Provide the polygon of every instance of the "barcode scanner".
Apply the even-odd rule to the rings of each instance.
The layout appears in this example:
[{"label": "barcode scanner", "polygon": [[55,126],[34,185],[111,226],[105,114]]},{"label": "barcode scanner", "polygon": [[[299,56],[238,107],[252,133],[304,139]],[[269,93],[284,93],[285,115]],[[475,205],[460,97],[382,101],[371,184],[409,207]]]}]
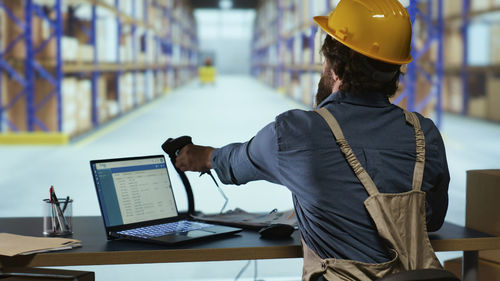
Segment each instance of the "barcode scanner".
[{"label": "barcode scanner", "polygon": [[[170,158],[173,165],[175,169],[179,175],[185,187],[187,196],[188,204],[188,215],[194,215],[195,213],[194,198],[191,186],[189,181],[185,173],[176,167],[175,164],[177,156],[183,147],[189,144],[193,144],[191,136],[182,136],[177,138],[168,138],[161,146],[163,150]],[[210,175],[217,187],[219,187],[218,183],[213,176],[210,171],[206,172],[201,172],[200,176],[206,173]]]}]

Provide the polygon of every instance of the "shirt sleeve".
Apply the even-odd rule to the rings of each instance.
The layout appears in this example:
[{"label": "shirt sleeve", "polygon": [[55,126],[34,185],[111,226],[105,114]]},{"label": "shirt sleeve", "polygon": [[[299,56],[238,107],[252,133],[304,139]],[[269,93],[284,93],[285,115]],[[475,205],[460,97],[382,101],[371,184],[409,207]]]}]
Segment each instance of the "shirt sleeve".
[{"label": "shirt sleeve", "polygon": [[277,184],[281,184],[278,166],[278,149],[275,122],[272,122],[259,131],[256,136],[249,141],[244,143],[233,143],[217,149],[213,152],[211,160],[212,167],[216,172],[220,180],[225,184],[233,184],[240,185],[251,181],[260,180],[266,180]]},{"label": "shirt sleeve", "polygon": [[438,151],[440,151],[440,159],[442,171],[435,186],[427,192],[426,200],[427,202],[427,230],[431,232],[433,231],[437,231],[443,224],[448,207],[448,192],[450,177],[447,161],[445,149],[443,141],[439,133],[438,134]]}]

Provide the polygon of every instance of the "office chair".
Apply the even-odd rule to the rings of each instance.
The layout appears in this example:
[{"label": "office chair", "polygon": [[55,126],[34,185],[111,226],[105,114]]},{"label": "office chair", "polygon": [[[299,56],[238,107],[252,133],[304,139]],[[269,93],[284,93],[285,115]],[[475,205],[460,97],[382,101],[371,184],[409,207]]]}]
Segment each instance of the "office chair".
[{"label": "office chair", "polygon": [[377,280],[378,281],[460,281],[460,279],[448,271],[441,269],[420,269],[418,270],[413,270],[409,271],[401,272],[387,276]]}]

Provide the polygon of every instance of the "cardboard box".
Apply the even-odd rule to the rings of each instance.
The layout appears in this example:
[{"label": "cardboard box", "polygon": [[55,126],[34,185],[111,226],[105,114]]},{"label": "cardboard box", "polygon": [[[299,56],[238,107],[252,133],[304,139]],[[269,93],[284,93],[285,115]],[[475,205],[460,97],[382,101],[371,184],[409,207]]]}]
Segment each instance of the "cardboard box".
[{"label": "cardboard box", "polygon": [[[46,40],[48,40],[53,32],[53,30],[50,25],[49,22],[37,16],[33,16],[32,21],[32,42],[35,50],[42,46]],[[43,61],[52,60],[56,60],[57,50],[57,43],[55,37],[47,42],[44,47],[36,56],[37,59]],[[48,18],[55,19],[56,15],[54,11],[53,13],[49,13]]]},{"label": "cardboard box", "polygon": [[466,226],[470,228],[496,236],[500,236],[500,217],[497,215],[500,214],[500,204],[498,204],[498,199],[500,196],[500,170],[467,170],[466,213]]},{"label": "cardboard box", "polygon": [[313,102],[311,89],[312,87],[312,78],[310,73],[306,72],[300,76],[300,85],[302,94],[301,99],[304,104],[312,106]]},{"label": "cardboard box", "polygon": [[[453,17],[457,16],[461,16],[462,12],[462,5],[463,7],[462,1],[450,0],[443,0],[443,14],[445,18]],[[436,10],[436,14],[437,12],[437,8],[435,4],[432,10]],[[433,3],[436,3],[440,0],[434,0]],[[437,17],[432,17],[435,18]]]},{"label": "cardboard box", "polygon": [[6,43],[7,38],[6,21],[7,20],[6,17],[4,10],[5,9],[0,9],[0,49],[2,52],[4,51],[7,44]]},{"label": "cardboard box", "polygon": [[424,106],[418,110],[424,117],[430,117],[434,112],[436,104],[436,97],[431,97],[429,100],[428,97],[432,94],[431,91],[433,86],[423,75],[419,75],[416,85],[416,92],[414,107]]},{"label": "cardboard box", "polygon": [[[27,131],[26,101],[26,97],[24,94],[16,100],[6,112],[6,118],[14,125],[17,130],[22,131]],[[16,81],[10,77],[4,76],[6,82],[5,91],[6,95],[2,94],[4,96],[4,105],[7,105],[11,103],[24,88]],[[10,128],[6,129],[10,131]]]},{"label": "cardboard box", "polygon": [[463,108],[463,86],[462,79],[457,75],[450,76],[444,76],[442,88],[442,97],[443,109],[448,112],[457,113],[461,113]]},{"label": "cardboard box", "polygon": [[487,117],[487,98],[485,97],[471,97],[470,99],[469,97],[468,110],[468,115],[472,117],[484,119],[488,118]]},{"label": "cardboard box", "polygon": [[63,132],[71,136],[75,135],[77,131],[77,114],[79,107],[77,104],[77,93],[81,94],[78,88],[77,78],[65,78],[62,82],[61,88],[62,100],[62,132]]},{"label": "cardboard box", "polygon": [[494,121],[500,121],[500,91],[499,93],[500,85],[500,77],[496,76],[489,76],[487,80],[487,118]]},{"label": "cardboard box", "polygon": [[[109,91],[108,88],[108,81],[106,76],[102,75],[101,75],[98,80],[98,84],[97,89],[98,87],[97,99],[98,97],[97,103],[97,107],[98,121],[100,125],[108,120],[107,104],[106,106],[107,100],[107,96]],[[113,83],[109,83],[110,85]]]},{"label": "cardboard box", "polygon": [[470,11],[473,12],[483,12],[488,10],[492,7],[493,3],[493,0],[472,0],[474,1],[470,1]]},{"label": "cardboard box", "polygon": [[[36,114],[38,118],[46,127],[50,132],[55,132],[59,131],[58,125],[59,117],[57,111],[57,93],[52,93],[55,89],[54,85],[51,84],[48,80],[42,79],[36,79],[35,84],[35,105],[37,105],[44,100],[46,100],[46,102],[43,106],[39,108]],[[34,126],[36,131],[43,131],[43,129],[38,126]]]},{"label": "cardboard box", "polygon": [[490,27],[490,34],[489,38],[490,42],[490,58],[491,64],[497,65],[500,64],[500,24],[491,24]]},{"label": "cardboard box", "polygon": [[77,128],[77,133],[79,134],[85,132],[89,130],[93,127],[92,118],[92,92],[91,88],[92,82],[89,80],[80,80],[78,83],[78,89],[77,100],[78,110],[76,118]]},{"label": "cardboard box", "polygon": [[[6,45],[7,45],[14,40],[19,36],[24,33],[24,29],[18,26],[11,18],[6,16],[4,20],[5,20],[6,38]],[[24,1],[3,1],[3,3],[21,22],[25,22],[25,16]],[[14,48],[12,48],[10,52],[4,55],[5,58],[10,59],[26,59],[26,46],[24,40],[19,40],[16,44]]]},{"label": "cardboard box", "polygon": [[[479,258],[478,261],[478,277],[477,281],[487,281],[500,280],[500,264],[492,262]],[[461,279],[462,271],[462,258],[455,258],[457,259],[448,260],[444,262],[444,268],[452,273]]]},{"label": "cardboard box", "polygon": [[463,57],[463,42],[461,33],[457,28],[452,30],[448,30],[444,35],[443,47],[444,49],[443,53],[444,59],[444,65],[448,67],[457,67],[462,65]]},{"label": "cardboard box", "polygon": [[[500,236],[500,219],[497,214],[500,214],[500,206],[497,201],[500,196],[500,170],[467,170],[466,211],[466,226],[473,229],[496,236]],[[489,251],[479,251],[479,258],[489,262],[486,271],[489,276],[496,276],[496,278],[484,280],[500,280],[500,250],[493,250]]]}]

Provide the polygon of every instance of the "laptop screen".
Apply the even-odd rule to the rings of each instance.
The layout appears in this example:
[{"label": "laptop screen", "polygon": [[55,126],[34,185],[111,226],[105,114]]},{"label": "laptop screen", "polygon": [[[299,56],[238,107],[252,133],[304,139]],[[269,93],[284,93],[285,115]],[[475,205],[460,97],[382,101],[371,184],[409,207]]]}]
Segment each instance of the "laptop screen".
[{"label": "laptop screen", "polygon": [[173,217],[178,216],[175,200],[164,157],[158,156],[92,161],[91,166],[101,207],[102,212],[106,226],[108,227]]}]

